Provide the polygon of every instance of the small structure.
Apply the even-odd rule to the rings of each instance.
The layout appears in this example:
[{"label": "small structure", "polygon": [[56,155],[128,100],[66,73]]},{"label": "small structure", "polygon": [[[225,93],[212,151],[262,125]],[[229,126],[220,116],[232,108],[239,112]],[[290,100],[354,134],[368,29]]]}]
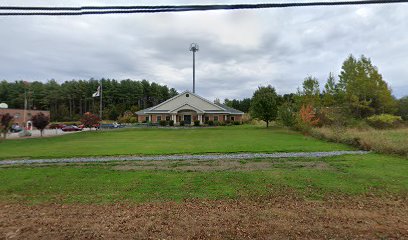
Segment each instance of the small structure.
[{"label": "small structure", "polygon": [[28,110],[20,109],[4,108],[0,108],[0,115],[8,113],[12,116],[14,117],[13,122],[21,126],[25,126],[31,128],[32,128],[32,125],[31,120],[32,116],[37,114],[41,112],[46,116],[50,117],[50,111],[40,110]]},{"label": "small structure", "polygon": [[147,122],[158,123],[162,120],[168,121],[173,120],[175,124],[179,124],[182,120],[187,125],[192,125],[194,121],[199,120],[200,124],[212,121],[224,122],[228,120],[231,121],[242,121],[242,116],[244,113],[238,110],[226,106],[222,104],[214,103],[194,93],[186,91],[168,100],[150,108],[144,109],[137,112],[136,113],[139,122]]}]

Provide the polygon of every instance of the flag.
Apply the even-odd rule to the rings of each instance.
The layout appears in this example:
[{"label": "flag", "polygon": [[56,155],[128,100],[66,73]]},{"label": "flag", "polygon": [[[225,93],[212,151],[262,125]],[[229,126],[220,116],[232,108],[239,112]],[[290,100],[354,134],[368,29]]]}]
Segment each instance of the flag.
[{"label": "flag", "polygon": [[100,95],[100,90],[101,86],[98,86],[97,91],[94,93],[93,93],[92,97],[99,97]]}]

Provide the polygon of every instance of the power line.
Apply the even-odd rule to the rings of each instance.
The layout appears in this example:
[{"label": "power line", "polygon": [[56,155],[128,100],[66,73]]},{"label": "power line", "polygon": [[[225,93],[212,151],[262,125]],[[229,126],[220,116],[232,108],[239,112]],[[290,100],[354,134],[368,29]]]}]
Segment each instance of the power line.
[{"label": "power line", "polygon": [[13,6],[0,6],[0,16],[17,16],[42,15],[55,16],[64,15],[68,16],[79,15],[116,14],[145,13],[174,12],[203,11],[226,10],[262,9],[277,8],[302,7],[325,6],[339,6],[362,5],[385,4],[408,3],[408,0],[359,0],[355,1],[315,2],[270,3],[254,4],[227,4],[205,5],[172,5],[150,6],[93,6],[71,7],[35,7]]}]

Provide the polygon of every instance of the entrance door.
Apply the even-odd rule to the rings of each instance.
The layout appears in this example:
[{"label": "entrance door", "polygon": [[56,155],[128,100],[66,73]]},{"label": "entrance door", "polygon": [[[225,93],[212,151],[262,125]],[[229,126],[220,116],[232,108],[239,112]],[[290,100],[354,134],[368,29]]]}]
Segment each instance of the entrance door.
[{"label": "entrance door", "polygon": [[191,123],[191,115],[184,115],[184,122],[186,125],[190,125]]}]

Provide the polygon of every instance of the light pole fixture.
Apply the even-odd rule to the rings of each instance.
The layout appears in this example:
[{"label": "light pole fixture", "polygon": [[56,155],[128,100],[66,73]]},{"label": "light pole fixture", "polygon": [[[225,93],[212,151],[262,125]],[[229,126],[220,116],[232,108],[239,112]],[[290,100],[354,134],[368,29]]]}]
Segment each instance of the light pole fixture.
[{"label": "light pole fixture", "polygon": [[191,43],[190,47],[190,51],[194,52],[193,53],[193,93],[195,93],[195,52],[199,51],[199,45],[196,43]]}]

